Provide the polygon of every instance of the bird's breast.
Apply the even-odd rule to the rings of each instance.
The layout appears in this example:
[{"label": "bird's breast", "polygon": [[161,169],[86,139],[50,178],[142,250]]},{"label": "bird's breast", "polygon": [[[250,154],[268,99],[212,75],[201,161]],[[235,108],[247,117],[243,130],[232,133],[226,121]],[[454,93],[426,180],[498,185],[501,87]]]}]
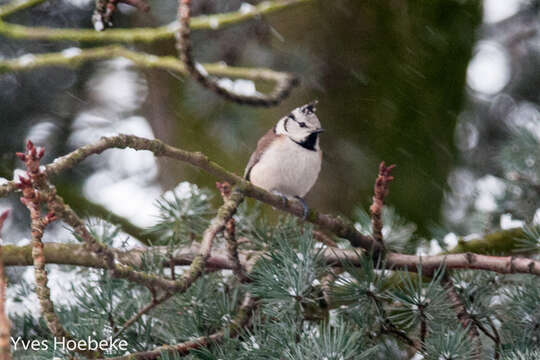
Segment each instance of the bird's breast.
[{"label": "bird's breast", "polygon": [[259,161],[253,168],[250,175],[251,182],[269,191],[277,191],[289,196],[298,196],[303,197],[311,188],[317,180],[321,167],[321,154],[320,150],[309,150],[295,143],[288,138],[283,138],[274,142],[264,153]]}]

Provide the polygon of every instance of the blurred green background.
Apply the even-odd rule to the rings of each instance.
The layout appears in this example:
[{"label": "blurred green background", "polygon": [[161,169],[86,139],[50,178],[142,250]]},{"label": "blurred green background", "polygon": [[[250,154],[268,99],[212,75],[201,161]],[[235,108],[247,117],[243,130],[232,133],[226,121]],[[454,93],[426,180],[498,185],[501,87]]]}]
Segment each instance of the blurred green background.
[{"label": "blurred green background", "polygon": [[[142,116],[149,124],[155,136],[184,149],[202,151],[227,168],[241,174],[259,137],[279,119],[293,108],[315,99],[319,99],[318,114],[326,130],[321,140],[324,153],[323,168],[318,182],[307,198],[308,204],[323,211],[350,215],[357,205],[368,208],[379,161],[398,164],[388,200],[403,216],[418,224],[422,232],[441,221],[441,207],[448,174],[459,158],[454,145],[454,129],[466,98],[466,72],[482,17],[480,1],[426,0],[401,1],[385,0],[338,0],[333,1],[315,1],[222,30],[194,32],[193,37],[195,58],[201,62],[225,61],[229,65],[266,67],[298,74],[303,82],[286,101],[274,108],[253,108],[228,103],[207,91],[190,79],[181,79],[165,70],[134,70],[138,89],[136,105],[127,108],[109,105],[109,110],[100,110],[100,100],[92,79],[102,71],[103,63],[98,62],[75,69],[42,69],[24,73],[0,75],[0,143],[2,176],[10,178],[16,163],[13,152],[21,150],[25,138],[44,122],[49,124],[37,142],[47,146],[50,158],[74,148],[69,138],[82,124],[99,129],[103,122],[120,122],[131,116]],[[8,20],[35,25],[88,27],[92,4],[44,3]],[[159,174],[153,179],[165,191],[183,179],[213,189],[215,180],[206,174],[176,163],[159,160]],[[153,1],[151,16],[129,11],[119,19],[118,26],[156,26],[173,20],[176,1]],[[0,54],[7,57],[32,52],[53,51],[72,46],[91,46],[89,44],[18,41],[0,38]],[[194,15],[236,10],[241,5],[240,1],[194,0]],[[151,45],[137,45],[137,49],[162,55],[175,55],[174,41],[164,41]],[[66,188],[79,189],[86,176],[92,171],[79,169],[60,180]],[[80,113],[100,114],[94,122],[80,120]]]}]

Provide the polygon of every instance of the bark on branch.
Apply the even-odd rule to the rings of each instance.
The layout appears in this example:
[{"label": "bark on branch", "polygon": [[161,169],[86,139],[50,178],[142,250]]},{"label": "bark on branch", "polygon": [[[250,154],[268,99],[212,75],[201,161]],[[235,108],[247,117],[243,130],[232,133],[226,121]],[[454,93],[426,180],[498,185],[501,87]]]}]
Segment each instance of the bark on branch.
[{"label": "bark on branch", "polygon": [[[528,273],[540,275],[540,262],[526,258],[508,257],[499,257],[476,254],[447,254],[421,257],[396,253],[387,253],[386,267],[393,269],[406,269],[415,272],[422,266],[422,274],[429,274],[444,264],[447,270],[471,269],[491,271],[503,274],[520,273]],[[153,254],[166,258],[165,262],[172,261],[175,266],[190,265],[199,251],[199,247],[196,243],[191,246],[175,249],[171,255],[170,248],[165,246],[125,251],[113,249],[116,259],[122,264],[136,269],[142,265],[145,254]],[[89,251],[80,244],[44,243],[44,255],[47,263],[100,268],[107,268],[104,259]],[[31,246],[4,245],[2,259],[5,266],[32,266]],[[362,262],[357,251],[333,248],[323,250],[322,255],[327,264],[338,266],[344,261],[356,266],[361,266]],[[235,264],[230,258],[226,249],[218,249],[212,251],[207,261],[207,269],[234,269]],[[261,252],[240,250],[238,254],[240,264],[249,272],[257,260],[262,254]],[[473,261],[469,261],[471,256]],[[529,265],[530,261],[534,265]]]}]

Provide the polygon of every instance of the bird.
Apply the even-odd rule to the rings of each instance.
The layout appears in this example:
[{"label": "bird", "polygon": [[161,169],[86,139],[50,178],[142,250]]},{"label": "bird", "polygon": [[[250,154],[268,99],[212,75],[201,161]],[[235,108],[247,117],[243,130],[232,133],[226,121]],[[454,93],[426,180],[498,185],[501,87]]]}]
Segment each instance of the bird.
[{"label": "bird", "polygon": [[319,142],[320,134],[324,131],[316,114],[316,108],[317,100],[310,103],[296,108],[287,115],[283,117],[258,141],[256,149],[250,157],[244,173],[244,178],[255,185],[282,197],[285,203],[291,197],[299,200],[303,205],[305,220],[309,211],[303,197],[309,192],[317,180],[321,169],[322,159],[322,153]]}]

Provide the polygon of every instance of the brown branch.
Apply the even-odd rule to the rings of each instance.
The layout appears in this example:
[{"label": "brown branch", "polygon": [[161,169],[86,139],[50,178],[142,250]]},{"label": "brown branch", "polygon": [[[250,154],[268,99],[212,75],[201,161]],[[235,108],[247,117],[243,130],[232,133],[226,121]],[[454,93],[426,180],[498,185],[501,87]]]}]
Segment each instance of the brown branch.
[{"label": "brown branch", "polygon": [[[48,242],[44,244],[44,255],[47,263],[79,266],[106,269],[106,265],[104,259],[93,252],[88,250],[84,244],[64,243],[58,243]],[[170,247],[164,246],[157,246],[145,249],[134,249],[127,251],[112,249],[118,262],[128,267],[138,268],[143,265],[143,260],[148,254],[152,254],[168,258],[163,265],[168,265],[171,261],[176,265],[181,266],[190,265],[200,249],[198,243],[187,247],[175,249],[170,255]],[[32,249],[31,245],[22,246],[10,245],[5,245],[2,257],[5,266],[27,266],[32,265],[32,260],[31,253]],[[207,267],[213,269],[232,269],[233,265],[229,260],[227,253],[223,250],[215,250],[207,262]],[[249,252],[242,252],[239,254],[241,263],[245,266],[249,265],[253,256],[259,256]]]},{"label": "brown branch", "polygon": [[235,318],[229,326],[218,331],[208,336],[203,336],[193,340],[174,345],[167,345],[161,346],[153,350],[140,352],[112,358],[108,358],[108,360],[149,360],[159,358],[163,353],[175,351],[181,355],[186,355],[189,351],[206,347],[213,343],[219,342],[227,337],[233,337],[238,335],[241,329],[246,326],[250,319],[255,305],[255,301],[248,292],[245,296],[241,306],[239,309]]},{"label": "brown branch", "polygon": [[[4,265],[2,259],[2,248],[3,244],[1,238],[1,233],[0,236],[0,360],[11,360],[10,339],[10,322],[6,314],[5,307],[6,293],[7,283],[6,278],[4,272]],[[9,214],[9,210],[5,210],[0,216],[0,232],[1,232],[4,222]]]},{"label": "brown branch", "polygon": [[320,231],[314,230],[312,233],[313,236],[316,240],[329,247],[337,247],[337,243],[331,238],[322,232]]},{"label": "brown branch", "polygon": [[382,229],[383,229],[382,216],[382,212],[384,204],[384,200],[389,191],[388,187],[390,182],[395,179],[390,174],[395,165],[386,166],[384,161],[381,161],[379,168],[379,173],[374,186],[374,191],[373,202],[370,207],[372,230],[373,238],[384,247]]},{"label": "brown branch", "polygon": [[[407,269],[416,273],[421,265],[423,274],[428,275],[443,264],[447,270],[456,270],[473,269],[491,271],[503,274],[524,273],[532,273],[540,276],[540,262],[531,259],[510,257],[498,257],[475,254],[454,254],[427,256],[406,255],[397,253],[388,253],[385,266],[390,269]],[[99,268],[106,268],[105,260],[89,250],[82,244],[44,243],[44,254],[47,263],[61,264],[79,266]],[[197,254],[199,248],[197,243],[187,247],[175,249],[169,256],[170,248],[163,246],[146,249],[134,249],[127,251],[112,249],[118,262],[124,266],[132,268],[140,267],[146,253],[157,253],[169,260],[164,260],[167,265],[172,260],[176,266],[190,265]],[[5,266],[27,266],[32,265],[31,246],[5,245],[2,257]],[[357,251],[337,248],[323,249],[322,255],[327,265],[340,266],[341,262],[347,262],[354,266],[361,266],[362,263]],[[207,261],[207,269],[233,269],[234,265],[231,261],[226,250],[213,250]],[[253,265],[263,253],[255,251],[239,251],[239,258],[242,265],[249,272]],[[512,262],[515,266],[510,266],[508,262]],[[471,256],[474,260],[470,262]]]},{"label": "brown branch", "polygon": [[190,35],[191,0],[178,0],[178,21],[180,25],[177,35],[176,46],[179,54],[180,60],[184,63],[187,70],[193,78],[203,86],[211,91],[228,100],[240,104],[256,106],[273,106],[278,104],[288,96],[293,87],[297,86],[299,81],[295,76],[288,76],[278,83],[270,94],[261,94],[257,92],[251,95],[240,94],[219,84],[218,80],[209,76],[207,72],[202,65],[195,62],[192,55],[192,49]]},{"label": "brown branch", "polygon": [[418,271],[418,267],[422,267],[422,272],[429,276],[434,271],[444,265],[446,269],[474,269],[491,271],[503,274],[522,273],[529,274],[540,275],[540,261],[527,258],[508,256],[492,256],[469,253],[440,255],[426,256],[420,256],[397,253],[388,253],[385,259],[387,266],[391,268],[406,268],[410,271]]},{"label": "brown branch", "polygon": [[[480,321],[473,315],[469,314],[470,317],[474,324],[478,329],[479,330],[494,342],[496,346],[496,350],[497,350],[498,344],[500,341],[500,339],[497,339],[497,335],[491,334],[489,330],[483,325],[481,321]],[[496,355],[495,358],[499,358]]]},{"label": "brown branch", "polygon": [[457,317],[463,328],[467,330],[469,336],[474,347],[470,355],[470,360],[480,360],[482,355],[482,345],[477,327],[467,310],[462,300],[457,292],[451,279],[447,276],[443,279],[442,283],[446,293],[450,301],[452,307],[456,313]]},{"label": "brown branch", "polygon": [[343,268],[330,269],[330,270],[327,274],[322,277],[321,282],[321,289],[326,306],[329,307],[332,302],[332,297],[331,295],[332,287],[339,274],[344,272]]},{"label": "brown branch", "polygon": [[389,318],[385,309],[380,299],[373,293],[369,291],[368,296],[372,301],[375,305],[377,309],[378,315],[382,318],[381,328],[381,332],[386,334],[390,334],[394,336],[402,341],[411,349],[411,348],[417,351],[421,345],[416,342],[412,339],[403,331],[397,327],[395,325]]},{"label": "brown branch", "polygon": [[494,353],[494,359],[497,360],[500,358],[500,351],[501,341],[499,333],[496,327],[491,318],[491,317],[488,316],[488,320],[491,330],[492,328],[493,334],[493,338],[495,348]]},{"label": "brown branch", "polygon": [[[236,226],[234,218],[230,218],[227,222],[225,226],[224,236],[226,241],[226,247],[228,254],[229,259],[233,265],[233,269],[232,270],[236,277],[242,282],[247,281],[247,274],[240,261],[238,253],[238,243],[236,237]],[[218,188],[224,201],[230,197],[231,191],[231,187],[229,183],[225,182],[221,183],[217,182],[216,185]]]},{"label": "brown branch", "polygon": [[113,336],[113,338],[117,338],[121,334],[141,317],[148,312],[157,306],[161,304],[170,298],[174,293],[168,292],[170,293],[166,293],[159,298],[153,297],[151,302],[139,310],[133,317],[129,319],[123,324],[121,329],[116,332]]},{"label": "brown branch", "polygon": [[420,318],[419,343],[421,352],[425,353],[426,349],[426,340],[428,332],[426,315],[424,309],[425,311],[425,306],[423,305],[419,305]]}]

